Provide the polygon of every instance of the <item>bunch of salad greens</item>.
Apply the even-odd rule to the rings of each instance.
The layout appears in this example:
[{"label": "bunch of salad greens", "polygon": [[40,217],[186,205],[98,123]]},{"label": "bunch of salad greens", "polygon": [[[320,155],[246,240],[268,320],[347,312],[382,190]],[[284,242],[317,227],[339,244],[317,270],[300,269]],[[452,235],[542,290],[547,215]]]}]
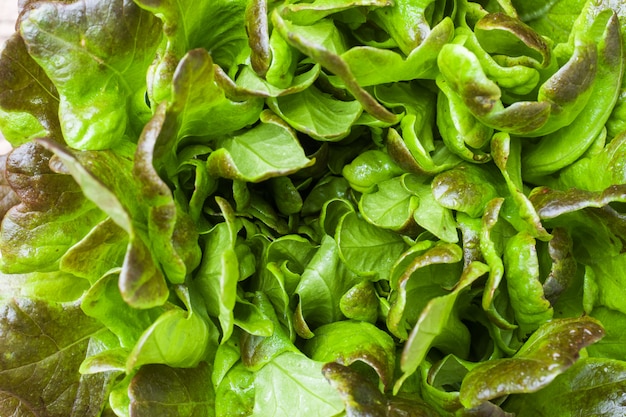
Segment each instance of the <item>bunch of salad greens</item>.
[{"label": "bunch of salad greens", "polygon": [[626,414],[626,8],[621,0],[55,0],[22,0],[16,33],[5,43],[0,55],[0,128],[14,149],[1,159],[0,300],[0,416],[308,416],[420,416],[622,416]]}]

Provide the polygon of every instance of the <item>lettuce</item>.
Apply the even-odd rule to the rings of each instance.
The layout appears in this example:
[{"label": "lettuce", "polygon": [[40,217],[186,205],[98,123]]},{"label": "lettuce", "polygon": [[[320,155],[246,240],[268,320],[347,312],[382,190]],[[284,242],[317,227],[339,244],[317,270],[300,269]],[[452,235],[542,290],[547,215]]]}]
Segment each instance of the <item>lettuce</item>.
[{"label": "lettuce", "polygon": [[0,415],[65,416],[424,416],[623,416],[625,384],[626,190],[626,8],[610,0],[495,1],[443,0],[204,0],[22,1],[16,32],[0,50],[0,129],[14,149],[0,161]]}]

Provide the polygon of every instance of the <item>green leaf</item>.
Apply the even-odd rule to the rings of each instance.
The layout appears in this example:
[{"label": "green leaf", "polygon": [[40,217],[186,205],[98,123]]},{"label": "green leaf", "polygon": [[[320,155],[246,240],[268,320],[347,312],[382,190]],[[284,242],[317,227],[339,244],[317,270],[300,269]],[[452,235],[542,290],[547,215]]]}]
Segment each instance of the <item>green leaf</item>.
[{"label": "green leaf", "polygon": [[[162,314],[145,330],[128,356],[126,364],[127,373],[145,364],[162,364],[179,368],[189,368],[196,367],[205,357],[209,340],[210,327],[195,309],[203,306],[194,306],[188,288],[177,287],[177,294],[185,306],[185,309],[173,306]],[[176,344],[169,343],[174,339],[180,342]]]},{"label": "green leaf", "polygon": [[431,185],[430,180],[416,176],[407,176],[405,183],[407,187],[417,194],[419,200],[418,205],[414,212],[413,218],[416,223],[440,239],[445,242],[452,243],[458,242],[458,235],[455,220],[451,210],[444,207],[436,201]]},{"label": "green leaf", "polygon": [[450,289],[456,284],[461,273],[458,263],[462,260],[462,251],[458,245],[444,243],[438,244],[428,241],[423,241],[414,245],[401,255],[395,263],[391,271],[390,284],[392,291],[390,295],[390,308],[387,318],[387,325],[391,333],[402,339],[407,339],[409,329],[413,327],[430,301],[438,297],[447,295]]},{"label": "green leaf", "polygon": [[359,84],[347,63],[339,55],[345,50],[344,41],[341,35],[333,25],[326,21],[322,21],[310,26],[298,26],[281,17],[277,7],[272,14],[272,23],[288,43],[340,78],[345,84],[347,89],[361,104],[364,110],[381,121],[392,123],[398,118],[381,105]]},{"label": "green leaf", "polygon": [[348,135],[352,127],[361,114],[362,108],[358,101],[340,101],[312,86],[301,92],[269,99],[268,103],[274,112],[287,122],[295,129],[308,135],[318,140],[331,141],[337,141]]},{"label": "green leaf", "polygon": [[173,75],[171,87],[171,102],[168,108],[168,114],[174,114],[177,119],[179,139],[189,136],[206,136],[217,137],[252,125],[257,121],[263,106],[263,100],[259,98],[253,98],[243,101],[232,101],[225,97],[225,92],[218,84],[215,79],[215,65],[209,53],[204,49],[193,49],[186,53],[181,59]]},{"label": "green leaf", "polygon": [[315,0],[309,3],[287,4],[282,11],[283,16],[297,24],[304,25],[310,25],[323,18],[330,15],[359,7],[363,7],[367,9],[381,7],[390,6],[389,0]]},{"label": "green leaf", "polygon": [[[170,98],[170,86],[178,63],[188,51],[198,48],[203,48],[212,52],[212,58],[225,69],[240,63],[241,58],[247,50],[247,39],[244,23],[244,13],[247,2],[240,0],[232,1],[220,0],[199,4],[186,0],[136,0],[137,5],[151,12],[163,22],[163,30],[166,40],[159,48],[157,58],[150,68],[148,73],[149,93],[153,102],[158,105],[162,100]],[[206,30],[204,26],[206,21],[212,21],[212,30]]]},{"label": "green leaf", "polygon": [[237,283],[239,279],[239,265],[237,256],[234,249],[235,241],[227,223],[219,223],[209,232],[204,246],[202,262],[195,276],[195,281],[198,289],[205,301],[209,314],[219,319],[223,334],[223,341],[227,340],[232,333],[234,324],[233,310],[235,306],[236,299]]},{"label": "green leaf", "polygon": [[594,297],[594,305],[599,306],[603,306],[626,314],[626,304],[623,299],[619,295],[625,278],[621,271],[626,263],[626,256],[622,255],[617,255],[607,256],[606,250],[604,253],[599,251],[591,253],[593,257],[594,255],[598,262],[591,264],[590,268],[592,269],[593,275],[586,277],[587,285],[592,284],[597,292]]},{"label": "green leaf", "polygon": [[377,190],[370,193],[363,194],[359,202],[359,209],[365,219],[374,225],[383,228],[401,232],[409,228],[413,219],[413,215],[420,203],[419,199],[412,190],[408,188],[404,183],[408,180],[403,176],[377,183]]},{"label": "green leaf", "polygon": [[[299,353],[285,352],[277,357],[257,372],[254,379],[255,389],[255,403],[252,416],[272,417],[276,416],[289,415],[295,410],[304,415],[312,417],[323,417],[340,413],[344,407],[342,402],[338,395],[321,374],[323,363],[314,361]],[[290,387],[289,391],[285,391],[285,387]]]},{"label": "green leaf", "polygon": [[216,389],[215,414],[218,417],[243,416],[247,416],[251,415],[255,404],[255,374],[245,368],[246,367],[240,362],[231,368]]},{"label": "green leaf", "polygon": [[503,216],[519,231],[526,231],[536,238],[541,240],[545,240],[551,237],[542,224],[540,217],[532,203],[524,191],[521,173],[521,152],[522,145],[520,141],[503,132],[498,132],[493,137],[491,141],[491,153],[494,161],[500,170],[505,180],[510,196],[505,201],[503,212]]},{"label": "green leaf", "polygon": [[499,327],[503,329],[510,330],[514,329],[516,326],[510,322],[509,318],[504,316],[502,312],[498,310],[496,302],[500,291],[500,285],[505,272],[502,257],[503,249],[503,242],[506,235],[510,233],[507,229],[507,224],[499,219],[504,199],[500,198],[495,198],[488,202],[483,216],[481,220],[481,227],[478,236],[480,252],[489,268],[489,275],[484,289],[481,303],[483,308],[487,313],[490,319]]},{"label": "green leaf", "polygon": [[432,183],[432,189],[435,200],[441,205],[446,208],[459,211],[466,213],[472,217],[478,217],[483,215],[487,202],[499,195],[494,183],[496,182],[488,170],[469,164],[465,164],[440,174],[435,177]]},{"label": "green leaf", "polygon": [[289,85],[282,85],[278,87],[260,77],[249,67],[244,67],[238,75],[234,82],[220,68],[215,68],[215,72],[216,79],[229,95],[242,98],[251,97],[276,97],[295,93],[303,91],[310,87],[320,74],[321,69],[319,65],[313,65],[300,68],[302,72],[294,75]]},{"label": "green leaf", "polygon": [[157,111],[156,115],[146,126],[139,140],[134,157],[132,171],[133,180],[137,181],[140,194],[140,204],[147,213],[147,221],[148,237],[153,254],[159,263],[169,281],[178,284],[183,283],[187,275],[199,265],[201,256],[201,250],[198,244],[198,233],[195,225],[190,217],[181,206],[177,206],[170,188],[160,176],[155,167],[158,157],[161,121],[159,117],[160,111]]},{"label": "green leaf", "polygon": [[384,386],[388,388],[392,384],[395,364],[395,344],[390,335],[370,323],[353,321],[337,321],[317,328],[314,337],[306,342],[303,350],[311,359],[321,362],[337,362],[348,366],[358,361],[366,364],[375,370]]},{"label": "green leaf", "polygon": [[531,193],[530,198],[537,209],[538,213],[542,219],[552,219],[565,214],[575,212],[587,208],[601,208],[606,206],[612,202],[626,202],[626,186],[619,184],[609,186],[606,190],[598,191],[590,191],[580,190],[572,188],[565,191],[548,189],[548,187],[536,187]]},{"label": "green leaf", "polygon": [[569,38],[574,21],[578,18],[581,9],[587,1],[585,0],[552,0],[547,2],[540,0],[527,1],[513,0],[513,4],[519,15],[521,20],[526,22],[542,35],[548,37],[557,43],[566,42]]},{"label": "green leaf", "polygon": [[600,321],[605,329],[606,335],[600,340],[587,348],[587,352],[591,357],[613,359],[621,360],[622,356],[622,347],[625,341],[626,314],[620,311],[615,310],[602,306],[592,308],[591,316]]},{"label": "green leaf", "polygon": [[[525,178],[530,181],[537,181],[539,177],[546,176],[576,161],[589,149],[603,131],[611,110],[617,102],[626,64],[626,48],[621,40],[621,23],[614,9],[588,2],[589,9],[581,13],[575,34],[575,45],[581,42],[592,45],[592,49],[597,48],[597,71],[592,87],[591,98],[579,115],[568,125],[543,137],[537,145],[526,151],[523,159]],[[571,141],[572,136],[576,137],[576,141]]]},{"label": "green leaf", "polygon": [[[454,38],[454,25],[451,19],[447,18],[437,24],[422,42],[405,56],[390,49],[361,46],[352,47],[340,55],[346,63],[357,82],[362,86],[370,86],[417,79],[434,79],[437,73],[437,58],[442,47]],[[389,23],[396,26],[397,22],[390,21]]]},{"label": "green leaf", "polygon": [[437,81],[437,85],[440,89],[437,101],[437,125],[442,136],[442,140],[449,150],[464,160],[475,163],[485,163],[491,158],[481,150],[490,140],[493,133],[493,129],[487,126],[480,121],[471,113],[458,96],[442,78],[438,76]]},{"label": "green leaf", "polygon": [[406,244],[400,235],[388,230],[378,228],[359,218],[356,213],[352,212],[342,216],[337,228],[337,244],[339,248],[339,255],[349,269],[356,274],[369,277],[373,280],[379,280],[388,279],[390,269],[406,248]]},{"label": "green leaf", "polygon": [[[153,16],[142,10],[131,0],[111,0],[97,3],[43,3],[36,8],[29,9],[22,19],[20,29],[30,54],[45,71],[59,93],[59,117],[64,138],[70,147],[81,149],[109,149],[122,141],[129,121],[127,101],[136,94],[145,92],[145,73],[153,58],[160,35],[160,22]],[[119,50],[128,50],[128,53],[120,54]],[[143,34],[140,38],[136,38],[137,33]],[[99,25],[93,26],[95,20]]]},{"label": "green leaf", "polygon": [[343,176],[349,183],[352,188],[360,192],[369,193],[377,189],[377,184],[391,179],[404,173],[404,172],[393,160],[389,155],[379,150],[369,150],[360,154],[349,164],[344,166],[342,170]]},{"label": "green leaf", "polygon": [[3,271],[9,273],[24,273],[38,271],[52,271],[58,269],[59,261],[68,249],[87,234],[98,223],[105,218],[105,214],[91,202],[87,200],[72,177],[52,170],[49,165],[52,154],[37,144],[30,142],[19,147],[11,153],[6,162],[6,180],[22,203],[9,209],[5,216],[0,234],[0,246],[2,250]]},{"label": "green leaf", "polygon": [[35,272],[20,274],[0,274],[0,300],[10,300],[12,297],[44,300],[50,302],[68,302],[78,300],[89,288],[89,282],[74,275],[65,272],[57,271],[52,271],[48,272]]},{"label": "green leaf", "polygon": [[347,318],[371,323],[375,323],[378,319],[379,313],[380,300],[373,282],[369,281],[361,281],[344,293],[340,300],[340,308],[343,315]]},{"label": "green leaf", "polygon": [[279,323],[275,312],[267,297],[262,292],[256,292],[252,301],[267,318],[272,324],[272,332],[270,336],[259,336],[248,333],[243,333],[240,339],[240,353],[242,362],[250,371],[256,371],[260,369],[276,357],[285,352],[300,352],[293,344],[284,328]]},{"label": "green leaf", "polygon": [[301,314],[310,327],[331,323],[343,318],[340,308],[340,298],[360,279],[345,267],[340,258],[338,245],[332,237],[325,235],[318,249],[302,273],[301,278],[294,293],[299,294]]},{"label": "green leaf", "polygon": [[537,255],[536,242],[529,234],[521,232],[509,239],[506,245],[503,258],[508,292],[510,299],[510,304],[514,312],[516,321],[519,326],[519,330],[524,337],[552,318],[553,314],[553,309],[550,303],[545,297],[543,286],[539,279],[539,263]]},{"label": "green leaf", "polygon": [[580,350],[603,337],[604,333],[603,328],[595,319],[588,317],[580,318],[556,319],[543,325],[531,336],[513,358],[498,359],[481,363],[472,369],[463,380],[460,392],[460,401],[467,408],[475,407],[486,401],[497,398],[507,394],[536,392],[551,383],[558,375],[562,374],[576,362]]},{"label": "green leaf", "polygon": [[23,40],[18,34],[14,34],[6,43],[0,57],[0,92],[0,125],[0,129],[7,140],[15,147],[19,146],[36,137],[49,136],[58,141],[62,141],[58,116],[59,98],[55,87],[43,70],[32,58],[29,54]]},{"label": "green leaf", "polygon": [[387,416],[387,399],[373,383],[363,377],[363,375],[349,367],[340,363],[333,362],[325,364],[322,371],[332,386],[338,391],[346,406],[346,415],[353,417],[369,415],[382,416]]},{"label": "green leaf", "polygon": [[547,102],[527,101],[517,101],[509,106],[505,107],[502,101],[502,91],[499,85],[489,78],[476,54],[463,45],[450,43],[443,46],[442,50],[438,57],[438,64],[442,77],[450,87],[451,91],[458,95],[469,111],[480,121],[486,125],[512,134],[525,135],[538,129],[546,123],[550,114],[550,106]]},{"label": "green leaf", "polygon": [[544,67],[548,66],[550,62],[550,50],[547,42],[532,29],[521,21],[504,13],[497,12],[488,14],[479,20],[474,27],[474,31],[482,47],[491,54],[496,55],[506,55],[519,58],[525,56],[531,59],[530,63],[535,63]]},{"label": "green leaf", "polygon": [[94,283],[109,271],[122,265],[128,244],[128,237],[125,231],[117,225],[109,217],[96,225],[86,236],[70,248],[67,251],[60,260],[59,268],[61,270],[89,280],[89,282]]},{"label": "green leaf", "polygon": [[211,153],[207,161],[207,167],[212,175],[251,182],[259,182],[274,177],[293,173],[314,163],[306,157],[295,135],[290,129],[275,121],[273,116],[268,113],[261,113],[262,123],[242,133],[229,136],[216,141],[216,150]]},{"label": "green leaf", "polygon": [[379,9],[375,9],[374,13],[378,24],[382,27],[397,44],[400,50],[407,55],[424,41],[431,31],[428,19],[427,8],[432,7],[433,0],[414,1],[400,0]]},{"label": "green leaf", "polygon": [[211,366],[205,362],[201,362],[197,367],[188,369],[177,369],[162,365],[148,365],[141,368],[133,377],[128,388],[128,393],[130,400],[130,412],[132,416],[143,417],[158,415],[167,415],[185,417],[215,417],[215,393],[211,381]]},{"label": "green leaf", "polygon": [[626,134],[620,134],[605,146],[599,153],[587,156],[582,158],[565,168],[559,176],[559,180],[554,187],[562,190],[566,190],[570,188],[576,188],[587,191],[602,191],[616,184],[622,184],[626,182],[623,170],[619,170],[619,165],[626,156]]},{"label": "green leaf", "polygon": [[[163,273],[160,269],[154,255],[150,252],[149,239],[142,224],[146,222],[145,206],[141,204],[141,186],[131,187],[131,191],[128,190],[128,182],[132,183],[131,162],[128,156],[112,151],[86,151],[73,153],[68,149],[49,141],[41,140],[41,144],[53,151],[63,164],[64,169],[68,170],[80,186],[85,196],[94,202],[106,213],[129,235],[129,242],[120,277],[120,288],[126,302],[138,308],[148,308],[163,304],[167,300],[168,292]],[[84,165],[89,165],[89,170]]]},{"label": "green leaf", "polygon": [[478,262],[473,262],[466,268],[452,291],[447,294],[430,299],[422,311],[404,346],[401,359],[401,368],[403,375],[397,380],[394,391],[398,392],[401,384],[412,374],[416,371],[426,356],[431,347],[436,346],[444,351],[448,348],[452,348],[454,354],[462,355],[466,354],[467,346],[461,346],[467,337],[469,332],[460,322],[453,311],[458,297],[461,292],[479,278],[487,273],[489,269],[486,265]]},{"label": "green leaf", "polygon": [[374,383],[352,368],[336,363],[327,363],[323,369],[323,373],[332,386],[336,388],[345,403],[346,413],[349,417],[386,416],[404,415],[418,417],[437,417],[441,416],[434,409],[414,395],[409,398],[405,397],[386,397]]},{"label": "green leaf", "polygon": [[128,305],[123,299],[118,286],[119,273],[111,273],[104,276],[92,285],[84,295],[81,301],[81,308],[86,315],[100,321],[104,326],[118,337],[121,347],[128,350],[123,358],[125,362],[130,349],[135,345],[143,333],[164,310],[160,307],[144,310],[135,309]]}]

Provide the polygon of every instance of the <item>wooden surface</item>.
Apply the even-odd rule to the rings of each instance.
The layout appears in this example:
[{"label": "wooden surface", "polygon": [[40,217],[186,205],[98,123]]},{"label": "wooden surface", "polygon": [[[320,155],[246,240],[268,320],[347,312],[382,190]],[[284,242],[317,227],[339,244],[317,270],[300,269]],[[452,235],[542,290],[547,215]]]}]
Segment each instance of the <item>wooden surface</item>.
[{"label": "wooden surface", "polygon": [[[0,0],[0,50],[4,48],[2,46],[5,40],[15,32],[15,21],[17,17],[17,6],[18,0]],[[5,141],[0,131],[0,154],[6,153],[11,148],[6,141]]]}]

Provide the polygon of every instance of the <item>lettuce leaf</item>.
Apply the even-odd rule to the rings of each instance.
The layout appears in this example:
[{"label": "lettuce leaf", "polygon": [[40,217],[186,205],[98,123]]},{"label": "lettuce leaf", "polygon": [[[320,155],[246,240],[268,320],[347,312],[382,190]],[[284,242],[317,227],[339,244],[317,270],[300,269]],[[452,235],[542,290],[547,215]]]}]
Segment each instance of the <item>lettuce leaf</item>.
[{"label": "lettuce leaf", "polygon": [[204,0],[21,1],[16,31],[0,50],[0,129],[14,148],[0,162],[0,414],[50,416],[416,416],[433,417],[623,415],[626,264],[626,135],[625,128],[626,8],[614,0],[495,1],[448,0]]}]

